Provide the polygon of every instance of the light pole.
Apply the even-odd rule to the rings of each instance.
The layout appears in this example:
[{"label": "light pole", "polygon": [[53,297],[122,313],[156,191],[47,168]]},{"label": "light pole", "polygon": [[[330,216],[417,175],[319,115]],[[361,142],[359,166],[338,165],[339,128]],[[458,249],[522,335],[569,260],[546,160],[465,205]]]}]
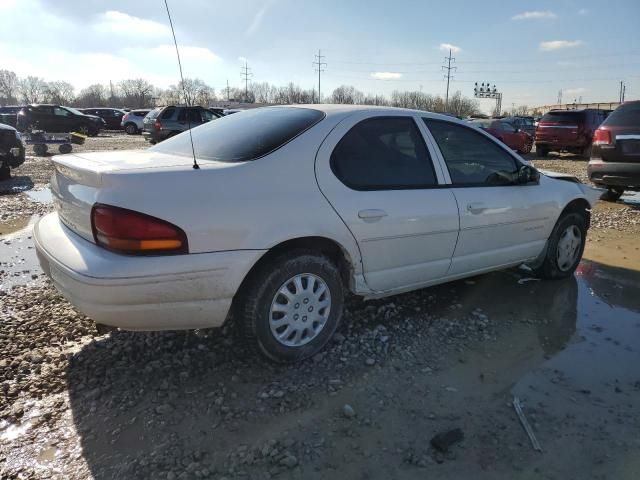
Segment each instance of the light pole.
[{"label": "light pole", "polygon": [[496,109],[499,116],[501,113],[502,97],[502,93],[498,91],[495,84],[492,87],[489,82],[483,83],[478,87],[478,82],[475,82],[474,91],[474,98],[491,98],[496,99]]}]

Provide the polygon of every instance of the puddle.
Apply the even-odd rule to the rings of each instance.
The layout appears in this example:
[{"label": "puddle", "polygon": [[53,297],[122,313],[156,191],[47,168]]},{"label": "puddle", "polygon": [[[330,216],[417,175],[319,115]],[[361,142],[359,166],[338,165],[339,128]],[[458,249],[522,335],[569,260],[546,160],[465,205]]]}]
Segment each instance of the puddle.
[{"label": "puddle", "polygon": [[4,222],[0,221],[0,239],[7,235],[13,233],[17,232],[23,229],[29,225],[31,221],[31,217],[27,216],[22,218],[14,219]]},{"label": "puddle", "polygon": [[621,201],[626,204],[636,206],[640,206],[640,192],[628,192],[630,193],[626,194],[622,197],[621,196]]},{"label": "puddle", "polygon": [[43,463],[54,462],[55,458],[58,451],[58,448],[52,445],[48,446],[44,446],[46,447],[39,453],[38,458],[38,462]]},{"label": "puddle", "polygon": [[45,188],[40,190],[31,190],[23,192],[33,201],[41,203],[52,203],[53,199],[51,192],[49,188]]},{"label": "puddle", "polygon": [[[0,236],[0,290],[5,290],[17,285],[25,285],[37,282],[43,278],[43,273],[40,268],[35,249],[33,245],[32,236],[32,231],[33,225],[39,217],[35,215],[27,219],[21,219],[15,224],[16,228],[22,224],[22,228],[11,231],[11,228],[7,228],[10,232]],[[4,226],[1,231],[5,232]]]}]

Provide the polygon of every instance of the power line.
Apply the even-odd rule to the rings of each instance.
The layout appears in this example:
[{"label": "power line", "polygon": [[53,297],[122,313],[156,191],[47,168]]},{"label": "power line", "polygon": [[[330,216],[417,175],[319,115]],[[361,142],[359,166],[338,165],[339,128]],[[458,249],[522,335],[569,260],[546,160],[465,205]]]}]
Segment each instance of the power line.
[{"label": "power line", "polygon": [[319,48],[318,53],[315,57],[316,60],[312,63],[314,66],[314,70],[318,75],[318,103],[321,103],[321,73],[326,70],[322,67],[327,67],[327,63],[322,61],[325,56],[321,55],[321,51]]},{"label": "power line", "polygon": [[448,103],[449,91],[450,79],[452,78],[451,74],[451,70],[457,71],[457,67],[451,67],[451,62],[454,61],[455,63],[455,58],[451,56],[453,51],[449,48],[449,56],[444,58],[446,62],[447,60],[447,65],[440,68],[447,71],[446,75],[447,85],[446,89],[445,108],[445,112],[449,111],[448,110]]},{"label": "power line", "polygon": [[241,67],[241,77],[244,81],[245,83],[245,94],[244,99],[246,103],[248,100],[248,84],[249,78],[253,76],[253,73],[251,73],[251,69],[248,67],[248,63],[246,59],[245,58],[245,63],[243,67]]}]

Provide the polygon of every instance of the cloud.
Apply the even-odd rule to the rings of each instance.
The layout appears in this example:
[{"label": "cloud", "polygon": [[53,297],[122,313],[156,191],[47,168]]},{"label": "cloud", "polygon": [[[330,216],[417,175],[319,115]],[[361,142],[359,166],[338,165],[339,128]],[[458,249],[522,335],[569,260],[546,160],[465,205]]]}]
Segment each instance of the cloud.
[{"label": "cloud", "polygon": [[239,62],[243,63],[247,62],[247,58],[242,56],[239,56],[238,59]]},{"label": "cloud", "polygon": [[589,89],[584,87],[574,87],[576,88],[565,89],[564,88],[563,93],[570,96],[578,95],[582,95],[587,92],[589,91]]},{"label": "cloud", "polygon": [[[188,46],[179,46],[179,52],[182,60],[194,60],[210,62],[217,62],[221,60],[221,58],[209,49],[204,47]],[[158,57],[163,58],[176,54],[175,46],[170,43],[149,49],[151,53],[158,55]]]},{"label": "cloud", "polygon": [[245,32],[245,37],[250,36],[261,26],[262,20],[267,9],[266,5],[260,9],[255,15],[251,23],[248,27]]},{"label": "cloud", "polygon": [[525,11],[525,12],[512,16],[512,20],[520,20],[541,19],[554,19],[558,17],[554,12],[548,11]]},{"label": "cloud", "polygon": [[374,72],[370,74],[371,78],[379,80],[393,80],[398,79],[402,77],[402,73],[392,72]]},{"label": "cloud", "polygon": [[578,15],[584,16],[589,14],[589,10],[585,8],[583,8],[578,11]]},{"label": "cloud", "polygon": [[458,53],[463,50],[459,47],[448,43],[442,43],[438,46],[440,50],[448,52],[450,49],[452,53]]},{"label": "cloud", "polygon": [[578,47],[584,44],[581,40],[575,40],[571,41],[565,40],[556,40],[554,41],[549,41],[541,42],[539,46],[540,50],[545,51],[550,51],[562,49]]},{"label": "cloud", "polygon": [[137,36],[155,36],[166,35],[171,33],[169,26],[158,22],[133,16],[122,12],[113,10],[114,11],[108,11],[100,15],[100,19],[93,27],[97,32],[104,33]]}]

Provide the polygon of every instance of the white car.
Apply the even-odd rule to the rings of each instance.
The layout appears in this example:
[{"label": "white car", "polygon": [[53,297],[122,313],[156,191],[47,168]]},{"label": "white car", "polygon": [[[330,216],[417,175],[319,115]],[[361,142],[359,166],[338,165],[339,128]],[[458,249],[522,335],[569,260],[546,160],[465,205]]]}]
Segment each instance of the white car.
[{"label": "white car", "polygon": [[143,129],[144,125],[143,124],[144,117],[152,110],[148,109],[137,109],[127,112],[122,118],[121,125],[124,129],[127,134],[132,135],[140,133]]},{"label": "white car", "polygon": [[232,316],[248,341],[273,360],[287,362],[309,357],[323,347],[335,330],[342,315],[344,290],[369,298],[382,297],[525,263],[544,278],[558,278],[572,275],[581,258],[590,221],[590,209],[600,193],[570,177],[558,179],[539,174],[532,166],[490,135],[452,117],[405,109],[332,105],[253,108],[192,129],[193,143],[199,169],[195,169],[188,131],[146,150],[84,153],[54,157],[55,171],[51,183],[57,211],[42,218],[35,227],[34,240],[41,264],[63,296],[98,323],[133,330],[189,329],[220,326]]}]

